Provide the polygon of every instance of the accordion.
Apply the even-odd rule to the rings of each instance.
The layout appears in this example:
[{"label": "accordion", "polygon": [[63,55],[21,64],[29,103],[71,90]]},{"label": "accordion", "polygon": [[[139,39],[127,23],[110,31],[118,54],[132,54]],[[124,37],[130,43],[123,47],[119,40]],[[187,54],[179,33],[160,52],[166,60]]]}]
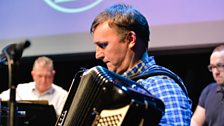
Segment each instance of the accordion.
[{"label": "accordion", "polygon": [[[96,66],[80,74],[80,76],[76,77],[74,81],[69,90],[69,93],[60,116],[58,118],[55,126],[131,126],[129,125],[136,126],[154,126],[158,125],[161,118],[164,113],[165,107],[163,102],[159,99],[150,95],[143,87],[134,81],[130,79],[126,78],[107,69],[101,66]],[[78,87],[74,88],[78,85]]]}]

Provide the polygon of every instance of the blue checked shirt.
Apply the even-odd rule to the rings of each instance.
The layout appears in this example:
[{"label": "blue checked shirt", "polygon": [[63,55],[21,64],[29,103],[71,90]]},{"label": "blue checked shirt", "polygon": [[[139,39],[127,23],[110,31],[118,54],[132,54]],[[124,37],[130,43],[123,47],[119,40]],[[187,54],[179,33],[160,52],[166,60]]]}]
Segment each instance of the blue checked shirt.
[{"label": "blue checked shirt", "polygon": [[[165,106],[165,112],[159,124],[161,126],[188,126],[190,125],[190,121],[192,114],[191,108],[192,106],[192,102],[190,98],[185,95],[184,91],[181,88],[174,80],[165,75],[159,75],[157,76],[153,76],[146,79],[139,79],[137,82],[143,86],[146,89],[154,96],[160,99],[164,102]],[[149,57],[147,53],[145,53],[143,57],[139,63],[130,70],[123,73],[123,76],[130,77],[128,76],[138,75],[146,73],[149,68],[156,65],[153,55]],[[168,68],[160,67],[163,69],[167,69]]]}]

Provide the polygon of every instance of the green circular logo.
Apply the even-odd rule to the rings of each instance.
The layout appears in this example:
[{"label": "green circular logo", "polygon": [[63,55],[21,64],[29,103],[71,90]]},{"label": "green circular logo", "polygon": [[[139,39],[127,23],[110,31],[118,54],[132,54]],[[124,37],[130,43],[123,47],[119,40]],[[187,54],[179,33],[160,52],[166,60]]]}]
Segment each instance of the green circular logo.
[{"label": "green circular logo", "polygon": [[47,4],[56,10],[61,11],[59,12],[70,13],[77,13],[86,11],[94,7],[99,4],[99,3],[103,1],[104,0],[96,0],[92,2],[87,4],[88,5],[85,5],[78,7],[71,8],[63,6],[63,4],[70,2],[76,2],[80,0],[44,0]]}]

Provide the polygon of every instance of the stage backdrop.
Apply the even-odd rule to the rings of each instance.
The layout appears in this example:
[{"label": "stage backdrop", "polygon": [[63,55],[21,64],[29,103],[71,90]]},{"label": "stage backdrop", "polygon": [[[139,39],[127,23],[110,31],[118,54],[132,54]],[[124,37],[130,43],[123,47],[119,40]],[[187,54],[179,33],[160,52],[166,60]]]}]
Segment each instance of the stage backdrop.
[{"label": "stage backdrop", "polygon": [[115,3],[121,2],[131,4],[144,14],[148,20],[151,28],[150,46],[151,50],[159,50],[196,48],[224,42],[224,1],[222,0],[18,0],[14,1],[6,0],[0,0],[0,49],[4,48],[7,44],[21,42],[27,40],[27,39],[31,41],[31,47],[24,51],[24,56],[28,56],[52,54],[64,54],[82,52],[90,52],[94,51],[94,46],[89,30],[91,24],[95,16],[107,7]]}]

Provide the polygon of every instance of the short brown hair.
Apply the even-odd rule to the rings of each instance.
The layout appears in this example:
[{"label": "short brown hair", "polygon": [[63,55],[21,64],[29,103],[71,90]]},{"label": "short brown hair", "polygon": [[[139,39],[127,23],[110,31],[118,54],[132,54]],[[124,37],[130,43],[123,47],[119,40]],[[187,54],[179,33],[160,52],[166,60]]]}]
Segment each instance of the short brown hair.
[{"label": "short brown hair", "polygon": [[34,69],[37,65],[41,65],[41,67],[51,67],[53,71],[54,67],[53,64],[53,60],[45,56],[40,56],[42,57],[38,57],[35,61],[33,65],[33,71]]},{"label": "short brown hair", "polygon": [[116,28],[120,35],[121,39],[124,39],[129,31],[134,31],[138,38],[143,40],[145,46],[148,47],[149,37],[150,34],[149,27],[148,23],[145,17],[138,11],[131,6],[130,5],[122,4],[115,4],[108,8],[104,11],[97,15],[92,24],[90,30],[91,33],[93,33],[96,27],[100,24],[104,22],[108,22],[109,26],[112,27]]}]

